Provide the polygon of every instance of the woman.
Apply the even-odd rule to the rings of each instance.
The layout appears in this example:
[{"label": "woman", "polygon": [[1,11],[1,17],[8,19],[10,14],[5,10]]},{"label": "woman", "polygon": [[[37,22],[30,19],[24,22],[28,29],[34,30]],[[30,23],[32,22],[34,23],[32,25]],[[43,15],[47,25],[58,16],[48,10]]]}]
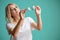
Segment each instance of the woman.
[{"label": "woman", "polygon": [[35,7],[35,10],[37,19],[37,23],[35,22],[34,21],[31,17],[28,17],[24,18],[24,17],[26,10],[27,9],[20,10],[15,4],[11,3],[12,4],[8,4],[6,7],[6,8],[5,12],[6,10],[6,15],[7,21],[8,21],[6,25],[8,32],[11,36],[11,39],[9,40],[32,40],[32,35],[31,31],[34,29],[41,30],[42,29],[42,25],[41,14],[40,15],[41,11],[41,8],[38,6]]}]

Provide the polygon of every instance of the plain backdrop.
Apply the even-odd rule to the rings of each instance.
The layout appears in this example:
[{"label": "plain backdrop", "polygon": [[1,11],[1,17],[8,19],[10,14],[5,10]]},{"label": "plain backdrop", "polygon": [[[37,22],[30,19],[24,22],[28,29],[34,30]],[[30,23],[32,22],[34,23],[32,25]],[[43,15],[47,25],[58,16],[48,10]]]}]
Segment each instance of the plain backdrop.
[{"label": "plain backdrop", "polygon": [[[38,4],[41,8],[41,12],[42,22],[43,26],[42,24],[42,30],[39,31],[37,30],[32,31],[33,39],[34,40],[60,40],[60,24],[59,26],[60,22],[60,16],[59,18],[60,12],[60,0],[0,0],[0,40],[10,40],[10,35],[9,37],[8,33],[6,29],[6,25],[5,14],[5,9],[6,5],[10,3],[14,3],[18,5],[21,10],[28,7],[32,7],[33,5],[37,6]],[[33,18],[36,23],[37,21],[35,13],[35,10],[29,11],[27,9],[26,14],[25,18],[26,17],[29,16]]]}]

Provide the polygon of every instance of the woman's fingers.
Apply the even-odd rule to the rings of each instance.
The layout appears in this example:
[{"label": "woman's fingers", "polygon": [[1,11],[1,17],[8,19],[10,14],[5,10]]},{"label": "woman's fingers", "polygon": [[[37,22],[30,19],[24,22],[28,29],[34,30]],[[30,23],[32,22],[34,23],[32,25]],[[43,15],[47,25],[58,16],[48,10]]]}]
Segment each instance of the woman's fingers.
[{"label": "woman's fingers", "polygon": [[35,7],[36,13],[37,14],[41,14],[41,8],[38,6]]},{"label": "woman's fingers", "polygon": [[23,12],[21,10],[19,14],[20,14],[19,17],[20,15],[20,19],[21,19],[25,18],[23,16]]},{"label": "woman's fingers", "polygon": [[40,7],[38,6],[34,7],[37,9],[35,10],[40,10]]},{"label": "woman's fingers", "polygon": [[26,11],[26,9],[22,9],[24,10],[20,11],[24,14]]}]

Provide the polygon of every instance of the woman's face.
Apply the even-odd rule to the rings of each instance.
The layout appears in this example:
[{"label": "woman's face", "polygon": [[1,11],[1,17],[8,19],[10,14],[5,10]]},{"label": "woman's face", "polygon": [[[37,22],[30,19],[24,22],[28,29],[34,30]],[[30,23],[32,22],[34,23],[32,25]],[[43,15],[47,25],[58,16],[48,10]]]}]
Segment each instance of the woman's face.
[{"label": "woman's face", "polygon": [[13,4],[9,6],[10,8],[11,16],[15,17],[19,16],[20,9],[15,5]]}]

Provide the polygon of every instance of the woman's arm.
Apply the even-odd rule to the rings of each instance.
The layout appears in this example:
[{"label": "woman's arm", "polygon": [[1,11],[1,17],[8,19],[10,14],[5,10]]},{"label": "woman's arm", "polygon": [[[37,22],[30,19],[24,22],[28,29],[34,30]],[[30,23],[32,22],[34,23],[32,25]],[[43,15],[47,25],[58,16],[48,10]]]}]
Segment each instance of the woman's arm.
[{"label": "woman's arm", "polygon": [[41,14],[40,15],[41,11],[41,8],[38,6],[36,6],[35,11],[36,11],[37,23],[33,22],[32,21],[31,26],[38,30],[41,30],[42,29],[42,25]]},{"label": "woman's arm", "polygon": [[14,29],[13,28],[12,34],[15,38],[16,37],[18,33],[23,22],[23,20],[24,19],[20,20],[19,21]]},{"label": "woman's arm", "polygon": [[13,35],[15,37],[16,37],[18,33],[23,22],[23,20],[19,20],[17,24],[14,29],[9,27],[13,27],[11,25],[7,25],[7,29],[10,36],[10,34]]},{"label": "woman's arm", "polygon": [[26,10],[23,10],[20,14],[20,19],[14,29],[12,29],[8,28],[8,30],[9,34],[14,35],[12,36],[16,37],[20,29],[20,28],[24,21],[23,14],[24,13],[26,12],[22,12]]}]

